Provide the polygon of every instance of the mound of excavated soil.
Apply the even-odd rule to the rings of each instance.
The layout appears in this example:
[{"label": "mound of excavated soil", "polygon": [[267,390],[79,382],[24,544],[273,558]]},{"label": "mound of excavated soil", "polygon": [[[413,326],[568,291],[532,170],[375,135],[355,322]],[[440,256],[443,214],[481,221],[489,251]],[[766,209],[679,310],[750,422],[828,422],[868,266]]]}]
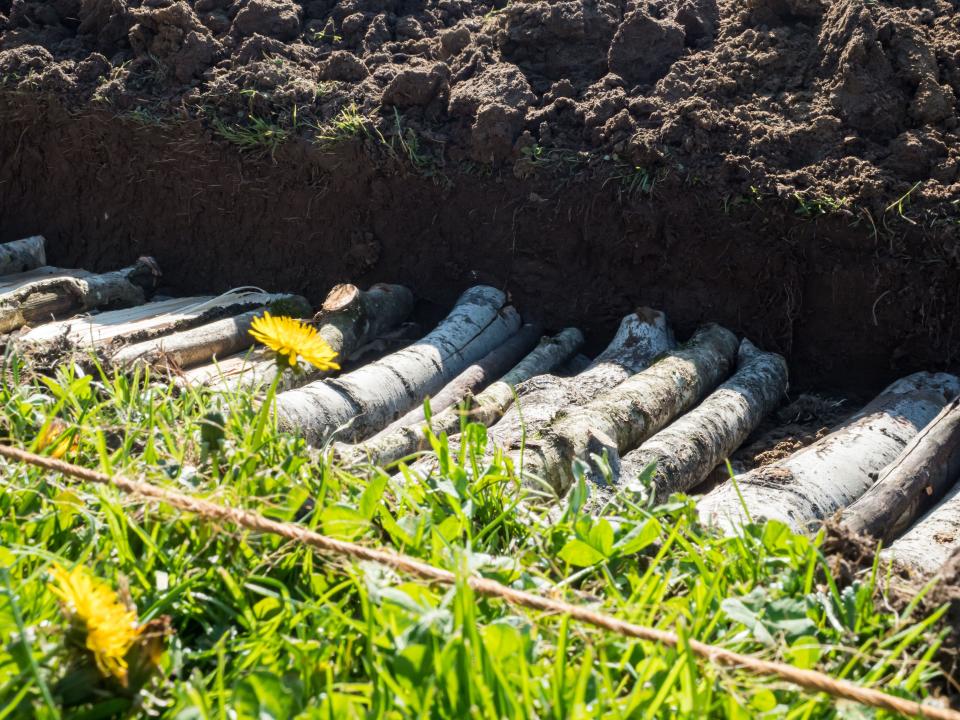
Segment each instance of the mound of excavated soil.
[{"label": "mound of excavated soil", "polygon": [[646,170],[736,195],[752,185],[755,193],[792,197],[799,192],[814,208],[867,207],[875,214],[914,187],[912,202],[950,203],[960,190],[960,151],[957,98],[960,94],[960,0],[649,0],[308,0],[0,0],[0,78],[9,87],[53,91],[76,105],[99,104],[120,112],[147,108],[201,114],[216,122],[246,126],[259,121],[308,135],[329,133],[345,108],[353,105],[386,135],[402,125],[419,135],[418,153],[483,165],[543,158],[551,149],[594,150]]}]

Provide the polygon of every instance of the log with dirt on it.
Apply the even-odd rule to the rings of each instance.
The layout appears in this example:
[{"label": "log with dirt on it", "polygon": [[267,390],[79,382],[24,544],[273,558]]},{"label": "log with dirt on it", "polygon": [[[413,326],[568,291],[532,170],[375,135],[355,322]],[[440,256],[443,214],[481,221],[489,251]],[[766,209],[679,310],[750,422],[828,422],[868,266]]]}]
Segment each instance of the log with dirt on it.
[{"label": "log with dirt on it", "polygon": [[923,576],[930,576],[940,571],[956,552],[960,552],[960,484],[956,484],[942,500],[888,547],[881,551],[881,558]]},{"label": "log with dirt on it", "polygon": [[779,404],[786,393],[788,380],[787,366],[783,357],[775,353],[761,351],[745,338],[740,344],[735,373],[700,404],[622,458],[619,471],[619,481],[628,485],[636,480],[651,463],[656,465],[650,491],[656,502],[661,502],[674,493],[688,491],[704,480],[710,472],[732,454]]},{"label": "log with dirt on it", "polygon": [[897,458],[883,470],[876,482],[860,497],[841,514],[841,524],[856,534],[868,534],[886,544],[902,533],[923,513],[939,500],[960,477],[960,398],[955,398],[919,433],[906,446]]},{"label": "log with dirt on it", "polygon": [[714,324],[699,328],[684,345],[663,355],[647,369],[637,373],[582,407],[572,408],[554,421],[536,438],[529,439],[525,447],[510,453],[526,485],[547,484],[557,496],[563,496],[574,481],[573,462],[578,459],[587,464],[589,479],[602,485],[608,482],[602,464],[595,461],[593,456],[604,457],[616,475],[620,457],[637,447],[695,404],[728,376],[734,364],[739,344],[733,332]]},{"label": "log with dirt on it", "polygon": [[6,243],[0,244],[0,276],[26,272],[46,265],[45,239],[38,235]]},{"label": "log with dirt on it", "polygon": [[573,376],[541,375],[528,380],[517,388],[518,402],[511,406],[499,421],[489,430],[490,444],[508,451],[520,448],[526,439],[535,437],[549,425],[556,417],[570,408],[584,405],[648,366],[659,356],[675,347],[675,340],[664,313],[648,308],[640,308],[622,319],[617,332],[605,350],[583,371]]},{"label": "log with dirt on it", "polygon": [[501,378],[476,395],[468,394],[463,407],[451,406],[433,415],[428,423],[412,424],[382,433],[358,445],[335,444],[335,449],[338,457],[346,466],[369,463],[380,466],[390,465],[427,448],[427,426],[436,435],[446,433],[449,437],[459,432],[464,417],[470,422],[490,426],[499,419],[515,399],[515,386],[532,377],[550,372],[572,355],[583,343],[583,335],[576,328],[567,328],[555,336],[543,338],[537,347]]},{"label": "log with dirt on it", "polygon": [[109,306],[126,307],[143,304],[155,288],[161,273],[154,259],[142,257],[133,266],[101,274],[92,274],[82,271],[75,273],[64,271],[47,277],[31,280],[0,294],[0,333],[7,333],[25,326],[39,324],[67,315]]},{"label": "log with dirt on it", "polygon": [[508,305],[504,293],[489,286],[478,286],[464,292],[451,312],[434,330],[417,343],[372,363],[334,378],[312,382],[300,388],[277,395],[277,416],[281,428],[301,435],[314,444],[321,444],[336,432],[344,441],[357,441],[367,438],[441,388],[471,363],[484,356],[520,328],[520,318],[515,309]]},{"label": "log with dirt on it", "polygon": [[203,324],[227,316],[258,308],[264,308],[284,299],[285,295],[268,293],[257,290],[235,289],[217,296],[196,296],[156,300],[130,308],[106,311],[49,323],[36,327],[17,338],[17,348],[41,361],[46,357],[60,357],[69,352],[96,352],[102,356],[112,356],[120,346],[139,342]]},{"label": "log with dirt on it", "polygon": [[911,439],[939,413],[960,390],[960,379],[950,374],[919,372],[896,381],[860,411],[828,435],[787,458],[740,475],[709,492],[698,504],[701,521],[735,534],[745,521],[780,520],[797,532],[805,530],[812,524],[826,519],[858,498],[872,485],[880,472],[897,457]]},{"label": "log with dirt on it", "polygon": [[[148,366],[178,375],[181,370],[221,357],[225,357],[242,351],[253,345],[255,339],[249,334],[253,321],[264,314],[265,308],[259,308],[189,329],[120,348],[109,360],[113,366],[128,369],[138,365]],[[282,297],[282,303],[274,303],[284,308],[284,314],[299,318],[308,316],[312,309],[307,300],[299,296],[291,295]]]}]

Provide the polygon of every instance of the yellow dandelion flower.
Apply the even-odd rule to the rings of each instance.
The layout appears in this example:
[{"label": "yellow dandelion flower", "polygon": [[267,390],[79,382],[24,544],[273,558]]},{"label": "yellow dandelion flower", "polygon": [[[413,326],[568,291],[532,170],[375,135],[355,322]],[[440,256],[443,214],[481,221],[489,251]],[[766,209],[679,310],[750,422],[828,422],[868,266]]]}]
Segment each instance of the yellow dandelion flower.
[{"label": "yellow dandelion flower", "polygon": [[50,453],[51,457],[57,458],[61,458],[66,454],[68,450],[76,450],[79,445],[76,434],[72,438],[68,436],[62,437],[68,429],[68,425],[63,421],[57,418],[53,418],[41,431],[37,439],[37,446],[39,450],[44,450],[52,446]]},{"label": "yellow dandelion flower", "polygon": [[135,610],[127,608],[108,584],[94,577],[82,566],[69,571],[56,564],[51,571],[54,582],[49,588],[61,601],[67,616],[85,632],[85,646],[91,651],[101,675],[114,677],[122,683],[126,684],[127,670],[126,655],[140,634]]},{"label": "yellow dandelion flower", "polygon": [[293,318],[272,316],[266,311],[263,316],[253,319],[250,333],[253,338],[274,351],[278,364],[288,364],[292,367],[296,367],[299,358],[313,365],[320,370],[338,370],[339,366],[334,360],[337,354],[313,327]]}]

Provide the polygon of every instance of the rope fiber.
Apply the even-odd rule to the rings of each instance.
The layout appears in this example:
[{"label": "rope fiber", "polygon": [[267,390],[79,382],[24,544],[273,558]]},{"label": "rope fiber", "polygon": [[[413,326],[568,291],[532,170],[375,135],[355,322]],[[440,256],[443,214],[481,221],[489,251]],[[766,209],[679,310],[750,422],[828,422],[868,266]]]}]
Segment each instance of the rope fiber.
[{"label": "rope fiber", "polygon": [[[127,494],[158,501],[206,520],[231,523],[255,532],[276,535],[331,555],[376,563],[425,580],[447,585],[454,585],[458,579],[453,573],[390,550],[371,548],[323,535],[296,524],[272,520],[258,513],[221,505],[149,483],[120,476],[111,476],[62,461],[0,444],[0,455],[14,461],[32,465],[86,482],[115,487]],[[960,720],[960,712],[920,703],[830,677],[824,673],[745,655],[689,638],[684,644],[692,653],[712,663],[735,668],[757,675],[775,677],[810,691],[818,692],[907,716],[944,720]],[[570,603],[511,588],[493,580],[470,575],[466,581],[475,593],[488,597],[501,599],[511,604],[556,615],[566,615],[578,621],[619,635],[676,647],[681,643],[676,633],[628,622]]]}]

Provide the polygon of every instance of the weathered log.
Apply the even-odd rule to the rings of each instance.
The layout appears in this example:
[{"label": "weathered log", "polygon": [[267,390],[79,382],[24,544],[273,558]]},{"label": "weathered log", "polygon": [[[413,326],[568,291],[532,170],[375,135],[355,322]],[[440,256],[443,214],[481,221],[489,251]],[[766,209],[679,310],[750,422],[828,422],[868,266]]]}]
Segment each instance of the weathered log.
[{"label": "weathered log", "polygon": [[744,505],[753,522],[776,518],[800,533],[814,522],[824,520],[862,495],[873,483],[879,472],[896,458],[910,440],[939,413],[948,402],[960,392],[960,379],[952,375],[920,372],[906,377],[892,384],[869,404],[828,435],[784,460],[752,470],[716,488],[703,497],[698,506],[701,522],[723,527],[727,532],[736,532],[745,520]]},{"label": "weathered log", "polygon": [[[255,342],[249,331],[253,320],[263,314],[263,308],[225,318],[190,329],[121,348],[110,358],[110,363],[116,367],[127,368],[140,364],[176,373],[183,369],[208,361],[216,357],[226,357],[250,347]],[[307,300],[299,296],[290,295],[283,298],[284,313],[297,317],[308,316],[312,308]]]},{"label": "weathered log", "polygon": [[788,372],[785,360],[778,354],[760,351],[746,338],[740,344],[736,371],[732,377],[721,385],[700,404],[622,458],[620,470],[620,482],[634,481],[652,463],[657,464],[650,491],[657,501],[664,501],[671,493],[687,491],[703,481],[715,467],[734,452],[767,415],[777,406],[787,389]]},{"label": "weathered log", "polygon": [[96,274],[82,269],[66,269],[49,266],[42,266],[31,270],[14,274],[0,276],[0,294],[6,294],[37,280],[50,279],[57,277],[84,278]]},{"label": "weathered log", "polygon": [[421,341],[382,359],[333,379],[313,382],[301,388],[281,393],[277,396],[277,415],[281,428],[304,435],[308,442],[320,444],[338,430],[344,440],[353,441],[368,437],[433,393],[438,391],[469,364],[488,353],[519,328],[521,319],[513,308],[505,305],[506,299],[502,292],[492,287],[477,286],[464,293],[446,319]]},{"label": "weathered log", "polygon": [[960,398],[955,398],[917,435],[907,445],[897,458],[883,470],[876,483],[842,513],[841,522],[850,530],[859,534],[867,534],[888,543],[903,532],[925,511],[938,501],[960,477]]},{"label": "weathered log", "polygon": [[401,324],[412,313],[414,300],[411,290],[399,285],[375,284],[366,292],[349,283],[336,286],[331,290],[314,319],[320,333],[340,358],[348,358],[363,345]]},{"label": "weathered log", "polygon": [[46,264],[45,245],[45,239],[41,236],[30,237],[6,243],[0,245],[0,276],[24,272],[38,268]]},{"label": "weathered log", "polygon": [[[466,399],[468,421],[489,426],[497,421],[514,401],[515,386],[532,377],[551,371],[575,352],[583,344],[583,337],[578,329],[568,328],[552,338],[544,338],[536,348],[502,378],[475,396],[468,395]],[[337,455],[344,464],[351,465],[367,462],[381,466],[390,465],[427,447],[426,423],[419,425],[412,424],[375,437],[358,445],[336,444]],[[432,416],[429,425],[432,433],[453,435],[459,431],[463,417],[460,407],[450,407]]]},{"label": "weathered log", "polygon": [[623,319],[616,334],[602,354],[598,356],[586,370],[572,377],[561,377],[554,375],[540,375],[522,384],[517,390],[519,399],[490,430],[489,437],[492,444],[506,451],[518,449],[527,438],[535,437],[561,413],[572,407],[584,405],[648,366],[659,356],[676,346],[664,313],[647,308],[641,308]]},{"label": "weathered log", "polygon": [[83,272],[72,274],[65,272],[28,282],[0,295],[0,333],[10,332],[21,327],[54,319],[59,316],[86,311],[110,305],[124,307],[142,304],[155,287],[160,273],[155,261],[150,258],[140,258],[135,265],[116,271],[100,274],[90,274]]},{"label": "weathered log", "polygon": [[909,530],[881,552],[881,557],[923,575],[930,575],[939,572],[954,552],[960,552],[960,489],[960,483],[951,489],[945,498],[912,526]]},{"label": "weathered log", "polygon": [[232,291],[216,297],[207,296],[164,299],[125,309],[109,311],[45,324],[37,327],[17,338],[17,344],[26,352],[39,356],[55,351],[59,353],[72,350],[88,351],[92,349],[112,354],[119,346],[142,341],[192,327],[229,315],[237,314],[251,309],[267,307],[273,302],[284,299],[285,295],[245,291]]},{"label": "weathered log", "polygon": [[[433,397],[429,398],[431,413],[439,413],[463,401],[467,396],[477,393],[510,369],[534,347],[540,335],[540,327],[532,324],[526,324],[516,333],[475,363],[465,369]],[[400,428],[423,423],[426,419],[424,404],[418,404],[403,416],[386,427],[378,435],[386,434]]]},{"label": "weathered log", "polygon": [[648,368],[634,375],[581,408],[570,409],[547,427],[540,437],[528,439],[525,447],[512,452],[511,456],[525,480],[544,481],[561,497],[573,482],[572,462],[577,458],[588,464],[591,479],[601,483],[607,481],[591,456],[604,454],[616,473],[620,457],[635,448],[695,404],[729,374],[736,357],[738,342],[732,332],[712,324],[698,329],[686,344],[664,355]]}]

